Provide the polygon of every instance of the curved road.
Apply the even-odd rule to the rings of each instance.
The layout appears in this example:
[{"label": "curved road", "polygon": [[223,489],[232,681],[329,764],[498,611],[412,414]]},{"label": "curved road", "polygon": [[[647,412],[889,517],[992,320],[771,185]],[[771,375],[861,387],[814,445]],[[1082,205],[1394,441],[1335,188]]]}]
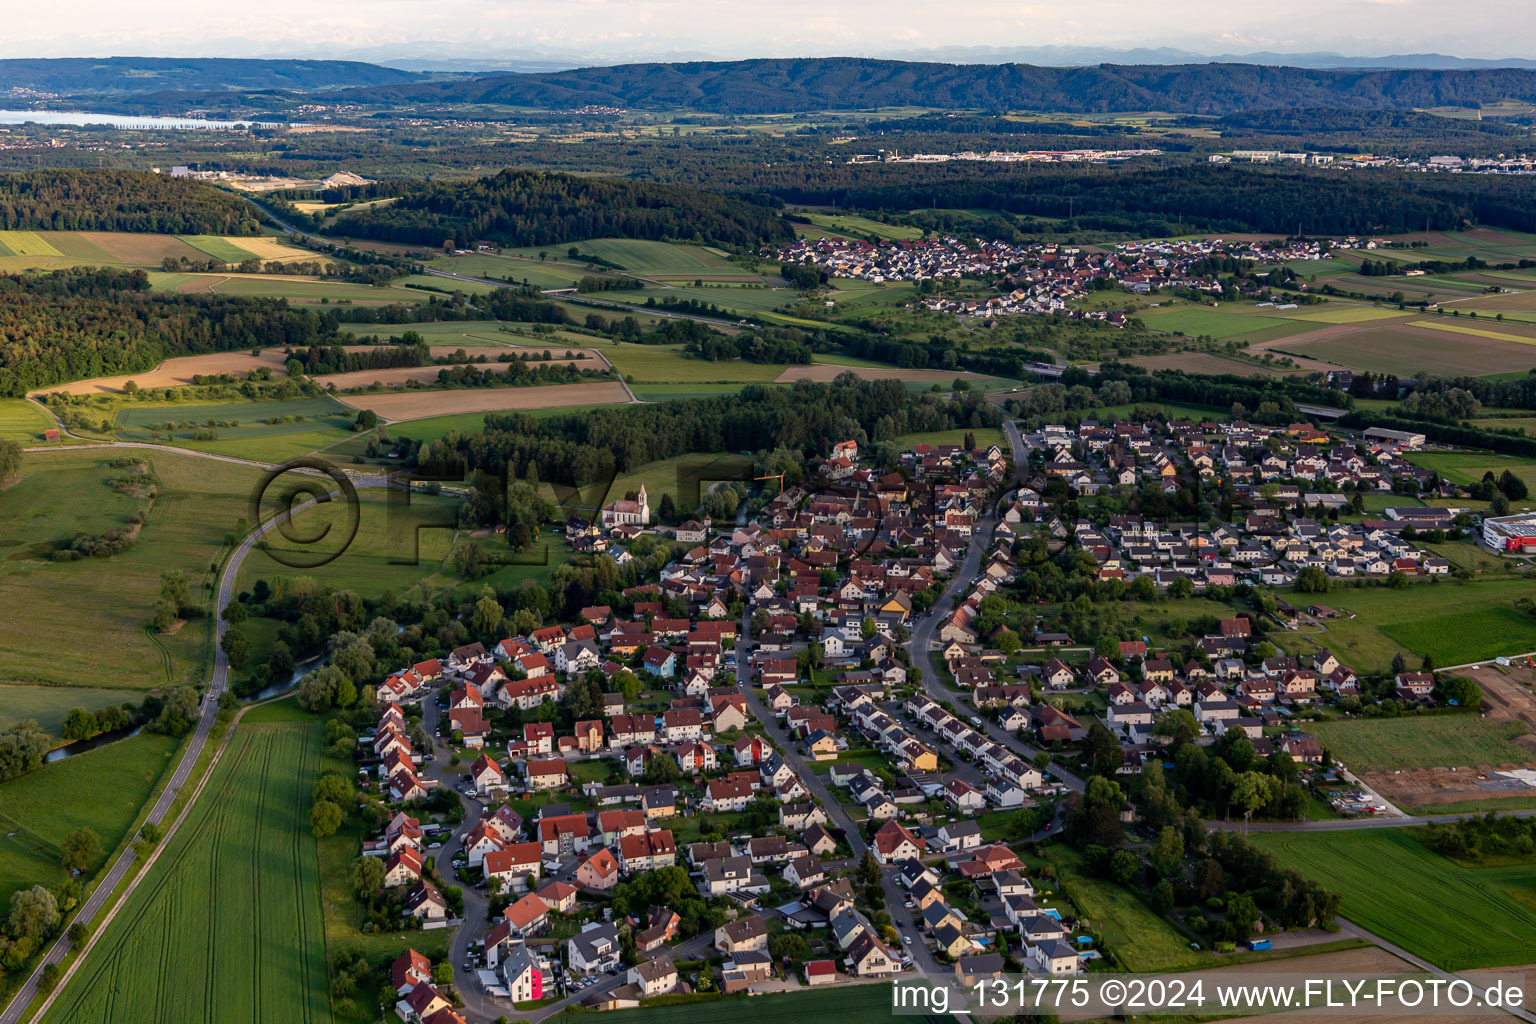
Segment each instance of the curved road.
[{"label": "curved road", "polygon": [[[257,542],[285,518],[314,504],[313,499],[283,512],[257,526],[241,543],[229,559],[221,575],[215,601],[215,664],[206,696],[200,704],[200,713],[190,740],[169,781],[152,807],[145,821],[160,825],[188,781],[208,740],[218,711],[218,700],[228,684],[228,659],[219,642],[228,628],[221,611],[230,601],[240,567]],[[122,851],[100,879],[87,899],[64,926],[63,931],[74,921],[90,922],[108,903],[117,887],[134,868],[137,860],[131,845]],[[66,934],[61,933],[0,1015],[0,1024],[19,1024],[38,991],[38,984],[44,965],[60,961],[72,945]],[[137,886],[137,879],[121,895],[116,902],[125,901]],[[248,462],[194,452],[186,453],[225,461]],[[167,843],[173,834],[174,830],[163,833],[160,843]],[[162,447],[147,445],[120,445],[130,447]]]}]

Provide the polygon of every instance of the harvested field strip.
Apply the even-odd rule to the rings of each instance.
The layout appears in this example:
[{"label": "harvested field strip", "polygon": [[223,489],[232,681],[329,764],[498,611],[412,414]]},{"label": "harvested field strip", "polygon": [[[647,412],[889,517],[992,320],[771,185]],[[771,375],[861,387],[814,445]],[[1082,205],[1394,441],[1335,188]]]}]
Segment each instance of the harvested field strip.
[{"label": "harvested field strip", "polygon": [[192,383],[193,376],[227,373],[244,375],[262,366],[281,371],[286,359],[281,349],[266,349],[258,356],[251,356],[250,351],[170,358],[155,369],[133,374],[79,381],[38,390],[31,394],[58,392],[79,395],[119,392],[125,383],[132,380],[142,388],[179,386]]},{"label": "harvested field strip", "polygon": [[1536,337],[1529,335],[1521,335],[1445,322],[1441,320],[1421,320],[1412,322],[1410,326],[1483,338],[1529,345],[1536,345]]},{"label": "harvested field strip", "polygon": [[355,408],[368,409],[391,421],[409,420],[463,413],[543,409],[628,403],[631,399],[621,383],[601,382],[563,385],[424,391],[407,393],[346,396],[341,401]]},{"label": "harvested field strip", "polygon": [[145,1020],[176,1024],[217,1020],[288,1021],[323,1024],[330,1021],[316,851],[306,818],[319,754],[318,722],[240,726],[202,797],[138,890],[132,895],[45,1020],[51,1024],[85,1024]]}]

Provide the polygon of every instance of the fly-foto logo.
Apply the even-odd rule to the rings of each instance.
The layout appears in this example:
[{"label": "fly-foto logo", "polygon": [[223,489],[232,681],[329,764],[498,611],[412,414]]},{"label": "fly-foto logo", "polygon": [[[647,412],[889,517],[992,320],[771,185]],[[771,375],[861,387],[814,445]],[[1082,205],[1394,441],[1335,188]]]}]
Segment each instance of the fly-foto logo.
[{"label": "fly-foto logo", "polygon": [[296,569],[315,569],[340,557],[357,537],[362,511],[355,486],[349,477],[331,462],[314,457],[303,457],[267,471],[254,488],[250,498],[250,518],[255,523],[271,523],[255,542],[257,547],[279,564]]}]

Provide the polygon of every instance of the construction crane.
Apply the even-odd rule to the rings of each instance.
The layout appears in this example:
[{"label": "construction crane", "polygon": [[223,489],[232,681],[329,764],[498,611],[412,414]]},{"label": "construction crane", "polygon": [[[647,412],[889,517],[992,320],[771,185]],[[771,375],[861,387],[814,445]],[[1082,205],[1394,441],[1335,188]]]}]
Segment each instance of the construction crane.
[{"label": "construction crane", "polygon": [[784,487],[784,478],[785,474],[781,473],[779,474],[773,474],[756,477],[753,479],[759,481],[770,479],[777,479],[779,482],[779,493],[782,495]]}]

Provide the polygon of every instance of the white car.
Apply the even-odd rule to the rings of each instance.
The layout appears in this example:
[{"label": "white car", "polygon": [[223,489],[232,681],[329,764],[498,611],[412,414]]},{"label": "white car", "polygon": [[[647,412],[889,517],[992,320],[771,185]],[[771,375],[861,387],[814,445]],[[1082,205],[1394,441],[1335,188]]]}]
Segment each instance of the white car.
[{"label": "white car", "polygon": [[911,944],[911,937],[904,934],[903,939],[903,943],[909,945]]}]

